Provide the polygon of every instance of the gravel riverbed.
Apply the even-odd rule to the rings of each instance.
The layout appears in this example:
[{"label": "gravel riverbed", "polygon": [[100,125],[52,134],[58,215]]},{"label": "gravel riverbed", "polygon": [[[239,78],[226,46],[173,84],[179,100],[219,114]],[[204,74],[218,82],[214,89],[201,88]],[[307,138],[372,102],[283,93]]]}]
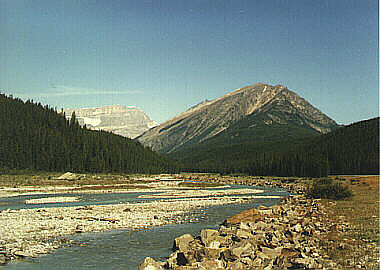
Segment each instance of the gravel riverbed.
[{"label": "gravel riverbed", "polygon": [[58,207],[12,210],[4,210],[0,212],[0,263],[6,263],[7,261],[22,257],[37,257],[48,253],[66,243],[63,237],[77,233],[90,232],[96,232],[117,229],[141,229],[151,227],[184,222],[186,218],[186,213],[194,209],[218,205],[242,203],[252,200],[255,196],[244,196],[234,197],[221,196],[209,198],[196,198],[168,199],[149,202],[125,203],[106,205],[89,205],[77,207]]}]

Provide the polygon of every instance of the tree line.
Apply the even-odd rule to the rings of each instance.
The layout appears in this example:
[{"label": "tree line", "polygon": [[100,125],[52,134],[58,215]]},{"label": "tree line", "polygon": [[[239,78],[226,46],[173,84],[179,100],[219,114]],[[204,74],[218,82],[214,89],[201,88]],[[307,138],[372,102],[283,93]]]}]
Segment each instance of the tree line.
[{"label": "tree line", "polygon": [[0,170],[4,172],[10,169],[26,169],[38,171],[59,171],[137,173],[149,173],[172,172],[176,170],[174,163],[168,159],[152,151],[148,148],[133,140],[104,131],[93,131],[79,125],[74,114],[68,121],[63,113],[58,113],[56,109],[36,103],[31,100],[24,101],[20,99],[0,93]]},{"label": "tree line", "polygon": [[319,177],[326,176],[329,174],[379,174],[379,118],[374,118],[339,128],[327,134],[307,139],[298,139],[275,142],[265,146],[265,149],[261,149],[255,144],[244,144],[232,146],[221,146],[213,148],[205,155],[193,155],[187,158],[182,161],[183,170],[195,172],[210,172],[226,174],[233,173],[245,173],[251,175],[294,176]]}]

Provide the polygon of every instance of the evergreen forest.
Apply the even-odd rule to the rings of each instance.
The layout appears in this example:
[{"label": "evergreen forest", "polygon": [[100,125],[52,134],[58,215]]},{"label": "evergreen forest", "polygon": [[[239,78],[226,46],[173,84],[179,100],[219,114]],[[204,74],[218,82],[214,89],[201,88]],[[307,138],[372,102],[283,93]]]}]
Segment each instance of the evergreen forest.
[{"label": "evergreen forest", "polygon": [[253,175],[294,176],[319,177],[331,174],[379,174],[379,118],[374,118],[339,128],[327,134],[307,138],[289,139],[268,142],[260,145],[253,144],[222,145],[206,149],[201,152],[187,156],[181,160],[184,171],[201,172],[218,172],[223,174],[242,173]]},{"label": "evergreen forest", "polygon": [[6,172],[10,170],[50,171],[97,172],[138,173],[150,173],[173,172],[176,168],[170,160],[152,151],[148,148],[133,140],[104,131],[93,131],[84,127],[80,127],[73,114],[69,122],[64,114],[58,113],[56,109],[36,103],[15,98],[0,93],[0,172]]}]

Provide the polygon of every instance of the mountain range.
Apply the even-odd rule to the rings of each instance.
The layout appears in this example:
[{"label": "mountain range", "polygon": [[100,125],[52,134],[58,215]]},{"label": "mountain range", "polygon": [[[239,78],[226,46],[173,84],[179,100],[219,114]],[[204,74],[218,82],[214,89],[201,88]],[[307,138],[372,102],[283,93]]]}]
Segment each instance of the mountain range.
[{"label": "mountain range", "polygon": [[[78,117],[68,119],[51,107],[0,94],[0,173],[16,170],[49,171],[105,172],[141,173],[190,171],[226,174],[236,174],[318,177],[334,174],[379,174],[379,117],[363,121],[347,126],[340,126],[297,94],[280,85],[256,84],[238,89],[220,98],[211,101],[206,100],[168,121],[147,131],[136,139],[167,155],[160,155],[143,146],[139,142],[107,132],[90,130],[85,127],[98,128],[102,126],[119,126],[126,111],[139,111],[135,108],[119,106],[89,109],[85,112],[77,111]],[[120,120],[110,117],[117,114]],[[146,120],[143,114],[140,124]],[[87,126],[81,128],[79,122]],[[68,114],[75,112],[67,110]]]},{"label": "mountain range", "polygon": [[142,110],[132,106],[110,105],[112,106],[106,106],[95,108],[79,108],[65,109],[64,111],[68,119],[70,119],[73,112],[75,111],[76,118],[80,125],[82,126],[86,125],[88,129],[109,131],[116,134],[133,139],[141,134],[145,131],[157,125],[157,123],[150,119]]},{"label": "mountain range", "polygon": [[306,137],[327,133],[339,127],[337,123],[294,92],[282,85],[273,86],[261,83],[240,88],[214,100],[201,102],[175,117],[145,132],[136,139],[140,142],[158,152],[169,154],[173,157],[181,159],[185,155],[189,155],[205,149],[205,147],[214,147],[222,145],[261,144],[266,142],[281,141],[288,139]]}]

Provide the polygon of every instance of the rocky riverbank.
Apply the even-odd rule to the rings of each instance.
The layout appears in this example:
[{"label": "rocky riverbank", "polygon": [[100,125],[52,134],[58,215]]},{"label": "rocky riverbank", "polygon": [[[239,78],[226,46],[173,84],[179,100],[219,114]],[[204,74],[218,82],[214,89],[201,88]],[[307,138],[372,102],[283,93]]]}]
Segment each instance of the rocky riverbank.
[{"label": "rocky riverbank", "polygon": [[210,175],[206,174],[205,175],[199,174],[195,175],[189,174],[191,175],[179,175],[178,178],[181,179],[188,180],[203,181],[221,184],[225,184],[229,185],[232,184],[243,185],[264,187],[277,188],[282,188],[287,190],[292,193],[297,194],[304,194],[307,188],[307,181],[311,182],[305,178],[283,177],[263,177],[241,176],[237,177],[227,176]]},{"label": "rocky riverbank", "polygon": [[301,195],[285,198],[281,204],[269,208],[265,207],[249,210],[228,219],[216,230],[205,229],[201,231],[199,236],[183,235],[175,239],[173,247],[176,251],[164,262],[156,262],[148,257],[140,266],[139,270],[156,269],[237,269],[334,269],[338,267],[335,263],[326,259],[323,255],[322,247],[320,245],[321,240],[327,238],[329,233],[342,228],[331,228],[323,220],[326,214],[324,208],[319,201],[307,199]]},{"label": "rocky riverbank", "polygon": [[[186,234],[174,239],[173,252],[165,262],[158,262],[148,257],[141,264],[138,270],[171,269],[229,269],[233,270],[248,269],[376,269],[380,263],[379,248],[376,242],[364,239],[355,240],[353,236],[359,232],[357,226],[347,221],[347,217],[341,216],[331,216],[337,210],[333,207],[337,204],[333,201],[306,198],[307,183],[306,179],[284,178],[272,179],[268,177],[222,177],[206,175],[185,176],[186,179],[197,179],[210,182],[234,184],[285,188],[296,195],[283,199],[279,205],[268,208],[262,207],[245,211],[226,220],[218,230],[203,229],[198,236]],[[365,254],[359,258],[352,258],[351,254],[360,254]],[[357,203],[358,198],[354,197],[352,203]],[[344,254],[344,258],[335,258]]]},{"label": "rocky riverbank", "polygon": [[220,196],[209,198],[195,198],[171,199],[148,202],[114,204],[110,205],[91,205],[76,207],[65,207],[43,208],[12,210],[6,210],[0,211],[0,264],[21,257],[36,257],[50,252],[68,242],[68,240],[63,237],[77,233],[105,231],[115,229],[142,229],[154,226],[186,222],[191,222],[192,217],[187,215],[193,209],[226,204],[244,203],[252,199],[256,196],[244,196],[234,197]]}]

